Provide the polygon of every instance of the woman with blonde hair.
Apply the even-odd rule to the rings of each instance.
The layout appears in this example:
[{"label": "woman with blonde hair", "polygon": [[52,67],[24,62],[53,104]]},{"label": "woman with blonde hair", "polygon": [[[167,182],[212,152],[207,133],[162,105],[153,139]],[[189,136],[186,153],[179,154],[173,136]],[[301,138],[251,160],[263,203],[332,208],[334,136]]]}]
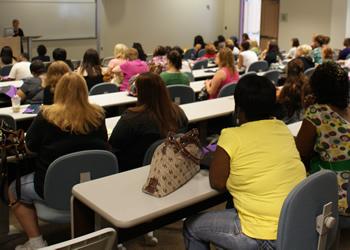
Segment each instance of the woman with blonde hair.
[{"label": "woman with blonde hair", "polygon": [[315,67],[315,63],[314,63],[312,58],[311,55],[312,51],[312,47],[310,45],[304,44],[298,47],[296,51],[296,58],[300,59],[303,62],[304,66],[304,71],[308,70],[307,69]]},{"label": "woman with blonde hair", "polygon": [[215,59],[215,62],[219,67],[218,71],[217,71],[212,80],[208,80],[205,82],[205,86],[207,91],[209,95],[209,99],[211,99],[216,98],[221,88],[227,84],[232,83],[237,83],[239,79],[239,74],[237,70],[236,70],[234,57],[232,51],[228,48],[221,48]]},{"label": "woman with blonde hair", "polygon": [[53,102],[55,88],[58,82],[64,74],[70,72],[70,68],[69,67],[65,62],[61,61],[56,61],[51,64],[50,65],[47,72],[45,81],[43,83],[44,90],[43,99],[43,104],[47,105],[51,105]]},{"label": "woman with blonde hair", "polygon": [[[49,106],[44,106],[42,110],[34,120],[26,134],[26,146],[30,152],[35,152],[37,156],[33,172],[21,178],[21,198],[12,208],[15,215],[27,235],[29,239],[24,245],[20,245],[15,249],[38,249],[47,245],[46,241],[41,236],[39,229],[36,211],[33,205],[33,201],[39,201],[43,199],[45,177],[47,169],[52,162],[61,156],[78,151],[95,149],[106,150],[109,148],[107,141],[107,132],[105,124],[105,117],[103,109],[96,105],[90,104],[88,100],[88,91],[84,78],[76,73],[66,73],[57,84],[55,91],[54,104]],[[16,201],[15,182],[9,186],[9,195],[11,202]]]},{"label": "woman with blonde hair", "polygon": [[111,70],[112,70],[117,66],[121,65],[122,64],[126,61],[126,52],[128,48],[126,45],[119,43],[120,44],[116,44],[114,48],[114,56],[115,58],[110,61],[108,65],[108,69]]}]

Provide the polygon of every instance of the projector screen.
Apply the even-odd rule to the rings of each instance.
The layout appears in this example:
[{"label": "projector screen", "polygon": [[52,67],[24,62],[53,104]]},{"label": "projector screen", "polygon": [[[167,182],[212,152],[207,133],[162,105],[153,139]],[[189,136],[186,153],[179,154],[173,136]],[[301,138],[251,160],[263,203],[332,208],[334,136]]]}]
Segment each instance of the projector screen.
[{"label": "projector screen", "polygon": [[0,0],[0,28],[1,36],[6,28],[12,27],[12,19],[20,19],[20,27],[23,29],[25,36],[41,36],[40,40],[76,39],[83,38],[96,38],[96,0]]}]

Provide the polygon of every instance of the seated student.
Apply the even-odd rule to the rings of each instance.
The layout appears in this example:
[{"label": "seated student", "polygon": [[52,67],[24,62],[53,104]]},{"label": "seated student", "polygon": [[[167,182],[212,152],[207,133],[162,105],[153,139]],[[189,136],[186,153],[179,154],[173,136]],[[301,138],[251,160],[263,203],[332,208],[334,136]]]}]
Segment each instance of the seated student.
[{"label": "seated student", "polygon": [[37,60],[41,60],[43,62],[49,62],[50,60],[50,58],[47,54],[46,56],[47,51],[46,47],[44,45],[40,45],[37,47],[37,51],[38,55],[37,57],[34,57],[33,56],[32,61]]},{"label": "seated student", "polygon": [[45,105],[49,105],[53,104],[54,100],[54,94],[56,86],[58,82],[64,74],[70,72],[70,69],[66,63],[62,61],[57,61],[52,63],[51,63],[47,71],[46,77],[44,82],[43,83],[44,90],[43,99],[43,104]]},{"label": "seated student", "polygon": [[43,99],[43,89],[42,84],[45,78],[45,74],[46,70],[45,66],[41,60],[35,60],[31,63],[30,68],[30,70],[33,77],[25,79],[24,78],[23,85],[17,90],[17,95],[21,98],[21,102],[30,103],[42,103]]},{"label": "seated student", "polygon": [[327,62],[317,67],[310,80],[310,85],[315,103],[307,108],[302,125],[296,139],[296,144],[302,158],[307,162],[311,162],[311,173],[323,169],[330,169],[336,172],[338,177],[339,191],[339,211],[341,215],[350,215],[350,210],[347,197],[347,192],[348,174],[350,170],[350,118],[349,95],[349,82],[347,74],[340,66],[333,62]]},{"label": "seated student", "polygon": [[238,68],[240,71],[248,69],[251,64],[259,60],[257,54],[254,52],[250,50],[250,43],[249,41],[245,41],[241,43],[241,51],[238,57]]},{"label": "seated student", "polygon": [[311,55],[315,64],[322,64],[322,48],[329,43],[329,37],[322,35],[318,35],[314,37],[313,36],[312,47],[313,49]]},{"label": "seated student", "polygon": [[180,54],[182,60],[184,54],[184,50],[179,46],[175,46],[169,51],[175,50],[176,51]]},{"label": "seated student", "polygon": [[205,54],[201,57],[196,60],[199,61],[209,59],[214,59],[216,56],[217,51],[214,45],[215,44],[209,43],[207,45],[206,43],[205,50]]},{"label": "seated student", "polygon": [[305,72],[308,69],[315,67],[315,63],[314,63],[312,58],[311,56],[312,48],[310,45],[304,44],[305,45],[300,45],[297,49],[296,54],[296,58],[301,60],[303,63]]},{"label": "seated student", "polygon": [[279,216],[284,200],[293,188],[306,177],[305,169],[295,145],[294,138],[286,125],[282,122],[273,118],[276,99],[276,88],[267,78],[252,75],[244,78],[238,83],[234,94],[235,102],[238,113],[239,127],[229,128],[222,130],[209,172],[209,178],[211,187],[220,191],[228,191],[233,197],[234,208],[221,211],[204,212],[187,219],[184,224],[185,247],[190,250],[209,249],[210,243],[221,249],[275,249]]},{"label": "seated student", "polygon": [[328,46],[324,46],[322,49],[322,61],[323,63],[329,61],[334,61],[334,52],[332,48]]},{"label": "seated student", "polygon": [[242,42],[243,42],[247,41],[250,42],[250,38],[248,34],[247,33],[243,33],[242,36]]},{"label": "seated student", "polygon": [[118,158],[119,168],[121,172],[140,167],[142,166],[144,155],[151,144],[158,140],[166,137],[169,131],[178,132],[183,132],[187,129],[188,120],[181,108],[171,101],[169,94],[160,76],[151,72],[147,72],[139,75],[136,80],[137,100],[137,106],[129,109],[122,115],[110,137],[109,142],[112,146],[114,152]]},{"label": "seated student", "polygon": [[261,53],[260,58],[263,60],[267,61],[270,66],[273,63],[278,63],[278,62],[283,60],[283,57],[281,53],[280,52],[279,47],[276,40],[272,40],[268,42],[268,47],[266,50]]},{"label": "seated student", "polygon": [[167,51],[165,47],[161,46],[157,46],[154,51],[152,60],[151,60],[150,64],[153,64],[157,66],[161,66],[162,67],[162,71],[165,71],[166,69],[167,60],[166,57]]},{"label": "seated student", "polygon": [[222,48],[225,48],[226,46],[226,38],[222,35],[220,35],[218,36],[216,42],[217,40],[217,48],[216,46],[217,50],[218,50]]},{"label": "seated student", "polygon": [[344,47],[344,49],[340,51],[338,56],[338,60],[343,60],[347,59],[347,58],[350,54],[350,38],[345,38],[343,43]]},{"label": "seated student", "polygon": [[239,57],[238,56],[240,52],[239,48],[238,48],[239,46],[237,42],[237,40],[227,39],[226,40],[226,47],[230,48],[232,51],[235,57]]},{"label": "seated student", "polygon": [[29,61],[28,62],[29,58],[28,54],[24,53],[23,52],[19,58],[19,61],[13,65],[9,74],[8,78],[11,79],[17,80],[21,80],[25,78],[32,77],[31,70],[30,72],[30,67],[31,63]]},{"label": "seated student", "polygon": [[15,64],[17,61],[15,57],[13,56],[13,52],[10,46],[5,46],[1,49],[0,56],[0,67],[7,65]]},{"label": "seated student", "polygon": [[129,80],[134,76],[138,74],[146,72],[149,70],[148,66],[145,62],[140,60],[138,57],[138,53],[136,49],[130,48],[129,48],[126,53],[126,57],[127,61],[119,66],[116,67],[115,72],[120,74],[123,79],[120,89],[121,91],[125,91],[129,90]]},{"label": "seated student", "polygon": [[128,48],[126,45],[122,44],[116,44],[114,48],[114,56],[115,58],[110,61],[108,65],[108,69],[111,70],[112,70],[116,67],[121,65],[122,64],[126,61],[125,55]]},{"label": "seated student", "polygon": [[67,59],[67,53],[65,49],[60,48],[56,48],[53,52],[52,57],[53,55],[53,60],[56,61],[63,61],[69,66],[72,71],[74,71],[74,66],[72,62],[70,61],[72,60]]},{"label": "seated student", "polygon": [[137,50],[139,55],[139,59],[143,61],[147,61],[147,56],[144,51],[142,46],[141,43],[135,42],[137,43],[133,43],[132,49],[133,48]]},{"label": "seated student", "polygon": [[250,50],[256,53],[258,57],[261,53],[261,51],[256,40],[250,40]]},{"label": "seated student", "polygon": [[205,49],[206,43],[204,41],[203,37],[201,35],[197,35],[196,37],[195,35],[193,46],[194,50],[195,50],[193,55],[191,55],[191,59],[195,60],[196,59],[198,58],[198,52],[203,49]]},{"label": "seated student", "polygon": [[166,72],[162,72],[160,75],[164,82],[167,86],[177,84],[185,85],[189,85],[190,82],[188,76],[180,71],[182,67],[182,58],[180,54],[176,51],[174,50],[167,54],[167,70]]},{"label": "seated student", "polygon": [[91,88],[95,85],[104,82],[103,80],[103,76],[100,58],[98,52],[94,49],[88,49],[84,54],[83,60],[81,65],[77,70],[78,73],[82,76],[83,76],[87,84],[87,85],[89,92]]},{"label": "seated student", "polygon": [[205,81],[205,86],[207,91],[209,95],[209,99],[217,98],[218,94],[222,87],[223,87],[227,84],[232,83],[237,83],[239,79],[239,74],[235,67],[234,58],[232,51],[228,48],[224,48],[219,51],[216,57],[215,62],[219,67],[218,71],[214,75],[213,79]]},{"label": "seated student", "polygon": [[[26,135],[26,145],[29,151],[37,153],[37,157],[33,172],[21,178],[21,200],[12,207],[12,210],[27,235],[29,239],[24,245],[19,246],[15,249],[37,249],[47,245],[40,233],[36,213],[33,202],[37,200],[42,200],[44,191],[45,174],[50,164],[55,160],[61,156],[78,151],[95,149],[104,150],[108,150],[107,135],[104,112],[102,108],[96,105],[90,104],[88,100],[88,92],[84,79],[76,73],[67,73],[60,80],[55,91],[55,103],[50,106],[44,106],[42,110],[34,120]],[[9,188],[9,194],[12,202],[16,200],[16,186],[14,181]]]},{"label": "seated student", "polygon": [[299,40],[298,38],[294,38],[290,41],[292,41],[292,47],[289,51],[287,57],[288,58],[290,59],[294,59],[296,57],[296,53],[297,49],[300,45]]},{"label": "seated student", "polygon": [[285,83],[278,97],[278,102],[281,106],[282,111],[282,115],[281,119],[287,124],[293,123],[302,120],[303,107],[301,97],[304,86],[308,81],[307,77],[304,74],[304,67],[303,62],[299,59],[293,59],[288,63],[287,68],[287,78]]}]

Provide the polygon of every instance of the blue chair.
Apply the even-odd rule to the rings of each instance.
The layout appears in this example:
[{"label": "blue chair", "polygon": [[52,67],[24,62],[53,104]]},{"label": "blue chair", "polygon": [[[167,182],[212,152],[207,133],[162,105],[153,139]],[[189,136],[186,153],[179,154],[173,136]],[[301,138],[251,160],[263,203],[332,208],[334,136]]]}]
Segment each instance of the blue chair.
[{"label": "blue chair", "polygon": [[185,60],[196,59],[194,58],[195,54],[195,50],[196,49],[192,48],[187,50],[186,51],[183,56],[183,59]]},{"label": "blue chair", "polygon": [[3,66],[0,70],[0,76],[4,77],[9,75],[13,65],[7,65]]},{"label": "blue chair", "polygon": [[202,57],[206,54],[206,50],[205,49],[202,49],[198,52],[198,56],[196,57],[200,58]]},{"label": "blue chair", "polygon": [[144,156],[143,162],[143,166],[145,166],[151,164],[152,158],[154,153],[158,146],[162,144],[164,141],[164,139],[160,139],[160,140],[155,141],[147,150]]},{"label": "blue chair", "polygon": [[305,76],[309,78],[309,80],[315,71],[316,67],[312,67],[314,68],[310,68],[308,69],[304,72]]},{"label": "blue chair", "polygon": [[60,157],[50,164],[46,174],[44,186],[44,201],[36,201],[34,205],[37,211],[38,216],[41,220],[54,223],[70,223],[70,204],[72,187],[77,184],[82,182],[107,176],[118,173],[118,163],[115,155],[110,152],[102,150],[86,150],[65,155]]},{"label": "blue chair", "polygon": [[[338,188],[336,175],[331,171],[324,170],[311,175],[305,179],[294,188],[287,197],[284,202],[279,219],[277,239],[276,244],[278,250],[292,250],[329,249],[335,241],[337,228],[338,214]],[[324,206],[331,202],[331,214],[326,219],[321,221],[323,225],[327,225],[325,234],[326,238],[321,238],[321,242],[325,243],[325,245],[321,244],[318,249],[319,239],[319,234],[316,229],[317,224],[316,220],[323,212]]]},{"label": "blue chair", "polygon": [[119,91],[119,87],[116,85],[112,83],[101,83],[94,85],[91,89],[89,93],[90,96],[95,95],[101,94],[114,93]]},{"label": "blue chair", "polygon": [[192,70],[194,70],[203,69],[208,67],[208,60],[206,59],[204,60],[202,60],[195,63],[194,64],[192,68]]},{"label": "blue chair", "polygon": [[264,60],[260,61],[253,62],[248,68],[247,67],[246,73],[249,72],[264,72],[268,70],[269,68],[268,62]]},{"label": "blue chair", "polygon": [[239,80],[240,80],[247,76],[252,75],[256,75],[256,72],[252,71],[253,72],[248,72],[242,75],[241,75]]},{"label": "blue chair", "polygon": [[262,75],[271,81],[274,85],[277,85],[280,75],[280,72],[277,70],[271,70],[266,72]]},{"label": "blue chair", "polygon": [[191,103],[195,101],[195,94],[192,88],[186,85],[171,85],[167,87],[171,98],[175,103],[179,105],[182,104]]},{"label": "blue chair", "polygon": [[233,96],[235,89],[237,84],[235,83],[229,83],[231,84],[227,84],[223,87],[221,89],[218,94],[218,98],[222,97]]}]

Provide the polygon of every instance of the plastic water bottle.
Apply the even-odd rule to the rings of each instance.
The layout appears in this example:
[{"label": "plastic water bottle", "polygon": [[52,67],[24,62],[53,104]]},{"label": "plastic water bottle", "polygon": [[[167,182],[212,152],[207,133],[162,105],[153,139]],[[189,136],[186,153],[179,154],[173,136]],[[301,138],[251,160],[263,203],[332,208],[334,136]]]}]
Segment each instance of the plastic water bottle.
[{"label": "plastic water bottle", "polygon": [[16,113],[20,112],[20,105],[21,99],[18,95],[14,95],[11,99],[12,107],[13,112]]}]

